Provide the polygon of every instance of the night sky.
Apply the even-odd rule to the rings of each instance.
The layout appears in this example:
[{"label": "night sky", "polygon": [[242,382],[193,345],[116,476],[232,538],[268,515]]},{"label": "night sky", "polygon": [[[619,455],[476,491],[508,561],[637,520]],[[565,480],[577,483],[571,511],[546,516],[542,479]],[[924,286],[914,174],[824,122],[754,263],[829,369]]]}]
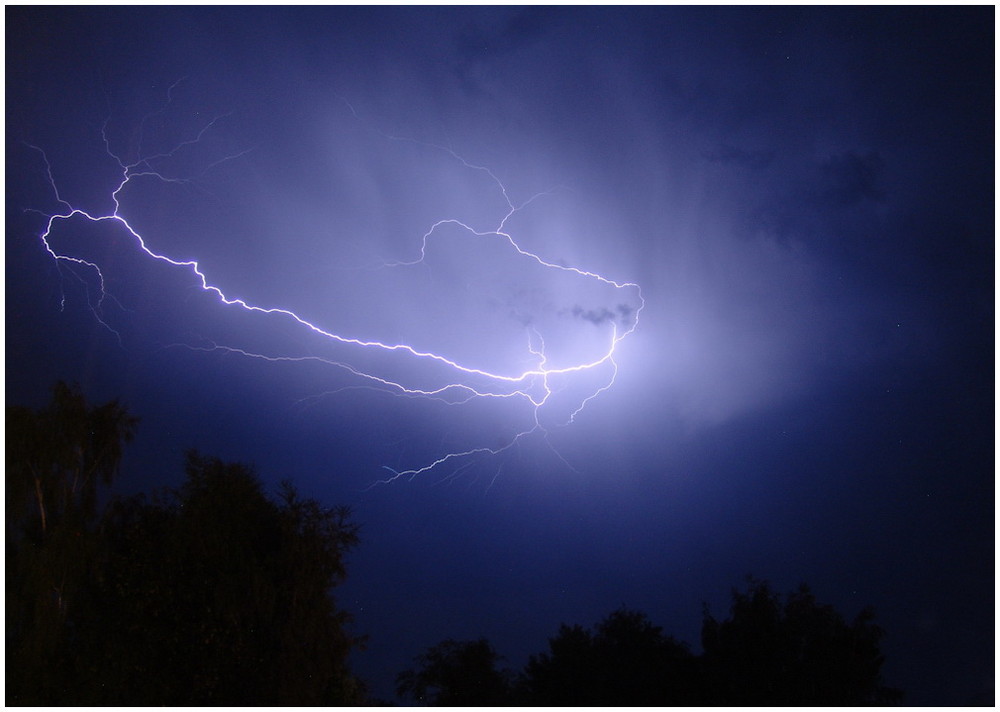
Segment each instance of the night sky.
[{"label": "night sky", "polygon": [[[185,450],[253,463],[269,487],[285,477],[329,505],[350,504],[363,528],[338,599],[370,642],[352,663],[377,696],[392,699],[394,675],[436,641],[486,637],[516,669],[565,623],[591,625],[624,604],[698,649],[702,602],[720,619],[748,573],[787,591],[804,582],[848,619],[870,604],[884,630],[885,680],[906,690],[909,705],[992,701],[994,681],[994,13],[982,6],[961,9],[503,8],[118,9],[6,8],[6,402],[41,407],[56,379],[78,382],[92,403],[120,397],[142,421],[114,490],[122,495],[181,483]],[[193,262],[229,298],[297,314],[252,312],[204,290],[194,270],[146,254]],[[413,347],[393,350],[334,340],[302,323],[346,339]]]}]

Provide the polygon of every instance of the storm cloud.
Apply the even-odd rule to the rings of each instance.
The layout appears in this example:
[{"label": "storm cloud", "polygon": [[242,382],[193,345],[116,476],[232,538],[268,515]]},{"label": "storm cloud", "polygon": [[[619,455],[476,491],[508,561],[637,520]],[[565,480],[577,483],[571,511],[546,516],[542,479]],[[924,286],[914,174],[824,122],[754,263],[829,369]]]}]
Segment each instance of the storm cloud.
[{"label": "storm cloud", "polygon": [[[512,664],[541,648],[560,622],[587,624],[626,601],[685,640],[697,641],[697,611],[707,596],[722,596],[750,570],[787,589],[807,579],[849,615],[868,603],[886,612],[888,672],[913,689],[912,704],[962,704],[961,692],[992,681],[990,630],[968,624],[993,612],[992,545],[993,162],[993,12],[985,8],[384,7],[7,8],[7,401],[37,406],[55,379],[77,380],[94,403],[120,396],[143,420],[122,485],[135,491],[170,483],[185,448],[256,463],[265,478],[295,477],[304,492],[356,506],[366,529],[341,600],[372,642],[357,664],[382,696],[391,697],[394,674],[438,639],[488,636]],[[268,313],[224,305],[188,268],[150,259],[122,223],[63,219],[50,234],[53,248],[101,266],[55,261],[40,240],[48,216],[74,207],[109,216],[116,206],[152,251],[198,265],[213,286]],[[501,450],[372,489],[382,476],[474,448]],[[481,371],[517,378],[531,398]],[[435,396],[398,398],[398,382]],[[357,340],[413,347],[371,351]],[[330,339],[280,309],[346,340]],[[138,175],[116,194],[128,169]]]}]

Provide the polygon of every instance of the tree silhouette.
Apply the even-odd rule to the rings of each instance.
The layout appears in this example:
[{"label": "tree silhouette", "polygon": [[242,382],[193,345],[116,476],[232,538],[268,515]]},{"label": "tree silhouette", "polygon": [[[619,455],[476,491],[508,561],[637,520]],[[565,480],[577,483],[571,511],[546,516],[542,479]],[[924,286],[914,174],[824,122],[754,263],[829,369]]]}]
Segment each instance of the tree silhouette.
[{"label": "tree silhouette", "polygon": [[8,406],[6,412],[7,535],[29,535],[38,540],[68,519],[71,526],[82,527],[95,517],[98,484],[110,485],[118,470],[125,443],[131,441],[138,421],[116,399],[95,408],[88,405],[78,386],[59,381],[54,385],[51,404],[38,411],[21,406]]},{"label": "tree silhouette", "polygon": [[51,403],[39,410],[9,405],[6,410],[6,548],[6,650],[8,665],[7,689],[14,699],[51,694],[67,683],[61,672],[72,659],[72,651],[66,640],[78,615],[87,574],[94,564],[97,546],[94,528],[99,484],[109,485],[118,471],[124,445],[132,439],[137,422],[117,400],[91,407],[78,388],[59,381],[53,388]]},{"label": "tree silhouette", "polygon": [[251,467],[188,453],[185,481],[178,489],[113,501],[98,516],[98,485],[109,484],[117,472],[124,444],[132,437],[136,421],[117,401],[91,408],[77,388],[58,383],[51,404],[38,411],[16,406],[7,408],[6,700],[21,705],[357,704],[364,700],[364,686],[348,671],[348,654],[363,641],[347,633],[349,618],[329,594],[346,577],[345,556],[358,542],[358,529],[347,508],[330,508],[300,496],[290,482],[283,482],[277,497],[269,497]]},{"label": "tree silhouette", "polygon": [[898,703],[903,693],[883,684],[880,673],[882,658],[878,646],[883,632],[873,623],[873,612],[867,608],[849,625],[828,605],[819,605],[805,585],[782,601],[766,583],[751,579],[746,592],[734,591],[731,617],[721,623],[705,611],[702,636],[704,652],[698,656],[650,622],[644,613],[622,608],[605,617],[592,631],[577,625],[563,625],[549,642],[549,651],[531,656],[523,671],[508,688],[508,696],[498,698],[494,692],[510,674],[495,670],[496,654],[486,639],[463,643],[444,641],[417,658],[418,669],[404,672],[398,678],[398,694],[420,702],[434,704],[553,706],[775,706],[886,705]]},{"label": "tree silhouette", "polygon": [[236,705],[304,705],[359,703],[364,691],[347,668],[348,653],[362,641],[345,632],[349,617],[336,607],[329,590],[345,578],[344,556],[357,542],[357,530],[346,508],[324,508],[314,500],[300,498],[292,484],[284,482],[278,499],[267,498],[255,473],[246,465],[225,462],[190,452],[187,459],[185,484],[157,501],[135,498],[114,504],[104,521],[106,560],[94,599],[100,610],[96,625],[84,625],[84,638],[92,644],[85,657],[92,664],[87,676],[89,694],[101,704]]},{"label": "tree silhouette", "polygon": [[421,703],[436,706],[493,706],[509,704],[510,689],[508,672],[497,670],[496,665],[499,658],[487,640],[482,638],[474,641],[462,641],[446,640],[430,648],[416,659],[418,669],[404,671],[397,676],[397,695]]},{"label": "tree silhouette", "polygon": [[880,670],[883,660],[878,646],[883,632],[873,623],[874,613],[867,608],[849,625],[830,605],[819,605],[805,584],[787,596],[784,605],[767,583],[750,579],[746,592],[733,591],[733,603],[730,618],[720,623],[705,611],[702,631],[703,661],[709,703],[715,705],[754,705],[843,706],[895,704],[901,700],[902,692],[883,685]]},{"label": "tree silhouette", "polygon": [[578,626],[561,626],[558,635],[549,641],[550,652],[530,657],[521,681],[521,695],[526,704],[572,706],[589,705],[618,706],[690,705],[698,702],[695,659],[685,645],[662,633],[662,629],[649,621],[645,614],[623,608],[612,613],[599,623],[593,633]]}]

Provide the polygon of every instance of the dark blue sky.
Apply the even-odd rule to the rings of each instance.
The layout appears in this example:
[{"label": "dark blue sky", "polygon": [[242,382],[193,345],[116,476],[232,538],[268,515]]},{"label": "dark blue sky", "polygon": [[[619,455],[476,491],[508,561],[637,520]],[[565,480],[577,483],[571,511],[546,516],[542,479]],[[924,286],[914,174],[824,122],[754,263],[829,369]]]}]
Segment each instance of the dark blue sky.
[{"label": "dark blue sky", "polygon": [[[349,504],[364,528],[339,599],[371,641],[354,666],[384,698],[412,657],[442,639],[486,636],[516,668],[565,622],[589,625],[625,603],[697,648],[702,601],[719,617],[727,612],[729,590],[751,573],[786,591],[804,581],[848,618],[870,604],[885,631],[886,676],[914,704],[957,704],[992,698],[994,679],[994,58],[993,9],[433,8],[200,9],[7,8],[6,402],[40,406],[55,379],[77,380],[94,402],[121,396],[143,421],[116,489],[131,492],[179,482],[185,449],[253,463],[270,484],[287,477],[328,504]],[[403,396],[343,367],[427,391],[466,377],[435,361],[333,342],[282,316],[247,312],[201,290],[191,271],[149,258],[120,223],[57,220],[49,236],[53,251],[101,266],[105,298],[94,269],[48,255],[39,236],[53,214],[111,215],[123,168],[136,174],[118,194],[121,215],[158,255],[197,261],[213,286],[255,305],[288,309],[338,336],[409,345],[494,374],[538,369],[543,338],[546,370],[599,362],[645,300],[636,330],[615,345],[614,362],[521,385],[551,397],[537,410],[524,398],[475,398],[461,405]],[[540,423],[501,454],[456,458],[418,476],[371,487],[394,471],[419,468],[451,452],[500,447]],[[548,265],[524,257],[494,234],[514,205],[502,230]],[[483,393],[498,381],[475,377],[461,381]],[[601,274],[613,286],[565,267]]]}]

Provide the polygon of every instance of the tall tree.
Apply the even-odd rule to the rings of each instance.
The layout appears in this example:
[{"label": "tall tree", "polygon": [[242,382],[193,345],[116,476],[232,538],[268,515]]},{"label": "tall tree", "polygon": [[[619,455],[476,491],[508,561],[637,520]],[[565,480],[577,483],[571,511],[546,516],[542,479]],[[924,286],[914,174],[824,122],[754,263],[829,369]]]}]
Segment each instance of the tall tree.
[{"label": "tall tree", "polygon": [[345,554],[358,543],[358,529],[346,508],[331,508],[299,495],[291,483],[283,482],[278,497],[268,497],[251,467],[188,453],[184,485],[155,495],[114,501],[98,516],[98,488],[117,473],[124,445],[132,436],[137,421],[116,401],[91,408],[77,388],[58,383],[49,406],[37,411],[16,406],[7,408],[6,701],[21,705],[130,705],[191,704],[268,705],[358,703],[364,700],[364,687],[348,670],[348,654],[363,641],[348,632],[349,616],[336,605],[330,591],[346,577]]},{"label": "tall tree", "polygon": [[118,503],[110,510],[103,524],[106,557],[94,600],[101,611],[80,631],[91,647],[86,651],[88,696],[98,704],[237,705],[288,705],[357,704],[363,700],[364,689],[348,668],[348,653],[363,642],[347,632],[349,616],[337,607],[330,591],[346,577],[344,556],[358,542],[358,530],[346,508],[328,508],[311,499],[301,498],[291,483],[283,483],[279,497],[268,497],[252,469],[239,463],[227,463],[189,452],[184,485],[152,501],[140,497]]},{"label": "tall tree", "polygon": [[40,410],[10,405],[6,411],[6,618],[7,688],[15,700],[58,690],[68,681],[61,671],[72,655],[68,642],[88,573],[94,563],[96,544],[94,528],[99,485],[109,485],[118,471],[125,443],[131,441],[138,421],[117,400],[91,407],[77,386],[59,382],[54,386],[50,403]]},{"label": "tall tree", "polygon": [[38,411],[21,406],[8,406],[6,412],[7,534],[26,534],[41,538],[65,522],[78,529],[92,521],[96,513],[98,484],[109,485],[118,471],[125,444],[132,440],[138,420],[116,399],[99,406],[90,407],[78,386],[59,381],[53,388],[51,403]]}]

